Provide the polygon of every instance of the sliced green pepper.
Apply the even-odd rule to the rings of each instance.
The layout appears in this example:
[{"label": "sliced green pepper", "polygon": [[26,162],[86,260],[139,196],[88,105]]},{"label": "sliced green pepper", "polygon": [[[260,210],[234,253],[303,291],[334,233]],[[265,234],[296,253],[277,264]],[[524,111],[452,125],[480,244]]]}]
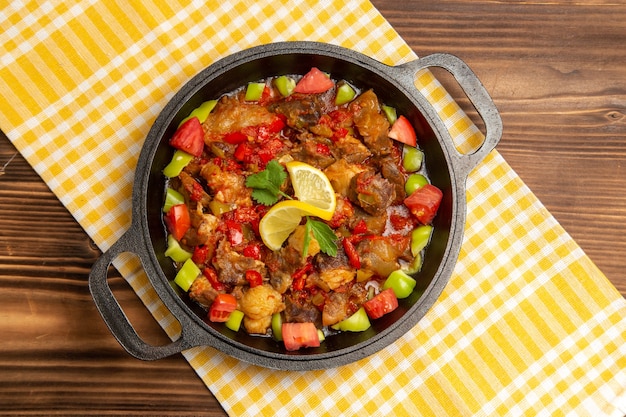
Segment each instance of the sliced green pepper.
[{"label": "sliced green pepper", "polygon": [[365,309],[362,307],[349,317],[331,327],[336,330],[345,331],[358,332],[367,330],[371,325]]},{"label": "sliced green pepper", "polygon": [[420,149],[410,146],[405,145],[403,149],[403,153],[402,160],[403,168],[408,172],[415,172],[419,170],[423,162],[424,157],[423,153]]},{"label": "sliced green pepper", "polygon": [[320,342],[323,342],[325,340],[325,336],[322,330],[318,329],[317,328],[318,337]]},{"label": "sliced green pepper", "polygon": [[337,90],[335,101],[335,105],[341,105],[351,101],[356,95],[356,91],[348,84],[344,82],[345,83],[341,83]]},{"label": "sliced green pepper", "polygon": [[407,179],[405,185],[405,190],[407,195],[411,195],[414,191],[420,188],[429,183],[427,178],[421,174],[411,174]]},{"label": "sliced green pepper", "polygon": [[390,288],[392,288],[398,299],[402,299],[408,297],[412,292],[416,285],[416,281],[410,276],[405,272],[401,270],[396,270],[391,273],[385,281],[383,285],[383,290]]},{"label": "sliced green pepper", "polygon": [[176,150],[169,164],[163,169],[163,173],[166,177],[170,178],[178,176],[182,170],[194,157],[192,155],[180,150]]},{"label": "sliced green pepper", "polygon": [[413,230],[411,237],[411,251],[414,257],[418,255],[426,246],[430,240],[431,234],[432,236],[433,226],[429,225],[422,225]]},{"label": "sliced green pepper", "polygon": [[204,102],[198,107],[191,112],[190,115],[185,118],[180,122],[179,126],[185,122],[193,117],[197,117],[202,124],[216,105],[218,101],[216,100],[210,100],[205,102]]},{"label": "sliced green pepper", "polygon": [[181,247],[178,241],[170,234],[167,239],[167,250],[163,253],[169,257],[176,262],[184,262],[191,258],[192,254]]},{"label": "sliced green pepper", "polygon": [[211,200],[213,201],[209,202],[209,207],[213,215],[219,217],[224,213],[231,211],[233,208],[232,204],[223,203],[216,200]]},{"label": "sliced green pepper", "polygon": [[239,310],[235,310],[230,313],[230,314],[226,322],[225,323],[226,327],[235,332],[239,331],[242,322],[244,317],[244,313]]},{"label": "sliced green pepper", "polygon": [[163,212],[165,213],[169,212],[170,208],[176,205],[185,203],[184,196],[176,190],[167,187],[166,193],[165,200],[163,207]]},{"label": "sliced green pepper", "polygon": [[195,279],[200,275],[201,271],[191,259],[187,259],[183,265],[176,275],[174,281],[179,287],[185,291],[188,291],[192,284]]},{"label": "sliced green pepper", "polygon": [[396,121],[397,117],[397,113],[395,108],[394,108],[390,106],[384,105],[383,104],[382,109],[390,124],[392,124]]},{"label": "sliced green pepper", "polygon": [[295,80],[287,76],[283,75],[276,78],[274,82],[280,94],[284,97],[286,97],[292,94],[295,88],[296,84]]},{"label": "sliced green pepper", "polygon": [[283,340],[282,335],[282,323],[283,323],[281,314],[280,313],[276,313],[272,315],[272,317],[271,324],[273,336],[277,341],[281,341]]},{"label": "sliced green pepper", "polygon": [[265,87],[265,83],[254,82],[247,85],[245,96],[245,101],[258,101],[261,97],[263,93]]},{"label": "sliced green pepper", "polygon": [[409,264],[402,270],[408,274],[414,274],[420,271],[422,267],[423,263],[423,259],[422,254],[421,252],[414,256],[414,257],[410,264]]}]

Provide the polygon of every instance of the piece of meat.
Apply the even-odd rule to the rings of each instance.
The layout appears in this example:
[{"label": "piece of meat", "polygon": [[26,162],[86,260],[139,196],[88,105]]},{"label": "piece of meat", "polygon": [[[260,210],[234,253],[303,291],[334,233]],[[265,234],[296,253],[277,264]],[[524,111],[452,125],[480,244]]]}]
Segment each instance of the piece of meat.
[{"label": "piece of meat", "polygon": [[301,252],[297,250],[291,245],[287,245],[278,251],[270,251],[266,257],[265,262],[270,278],[269,282],[273,288],[281,294],[286,292],[292,284],[292,274],[299,268],[304,265],[304,261],[302,258]]},{"label": "piece of meat", "polygon": [[337,159],[344,159],[351,164],[356,164],[363,163],[368,158],[372,156],[372,154],[365,144],[364,144],[358,139],[352,136],[348,135],[342,138],[341,138],[335,142],[335,146],[333,151]]},{"label": "piece of meat", "polygon": [[366,170],[366,167],[358,164],[353,164],[344,159],[340,159],[325,169],[324,172],[328,178],[335,192],[345,197],[347,197],[349,193],[351,180],[356,175]]},{"label": "piece of meat", "polygon": [[324,326],[330,326],[340,322],[356,312],[361,305],[367,300],[367,290],[364,283],[355,283],[342,292],[332,292],[324,305],[322,313],[322,322]]},{"label": "piece of meat", "polygon": [[188,173],[182,170],[178,177],[184,190],[187,197],[187,201],[191,201],[196,202],[200,204],[205,207],[210,203],[211,199],[210,195],[206,192],[200,183],[192,176]]},{"label": "piece of meat", "polygon": [[390,206],[395,199],[395,191],[393,186],[384,178],[373,170],[366,170],[354,176],[351,181],[348,196],[353,203],[359,206],[370,215],[378,216],[384,213],[386,209]]},{"label": "piece of meat", "polygon": [[181,243],[190,248],[202,245],[209,247],[208,258],[212,257],[213,251],[217,241],[220,236],[216,231],[219,224],[219,219],[210,213],[204,213],[203,206],[198,202],[197,205],[189,210],[191,225],[181,240]]},{"label": "piece of meat", "polygon": [[319,169],[323,169],[335,162],[335,159],[330,152],[331,141],[323,138],[313,136],[309,134],[302,134],[298,136],[300,143],[292,148],[291,155],[295,160],[303,162],[316,167]]},{"label": "piece of meat", "polygon": [[347,256],[341,245],[339,245],[336,256],[330,256],[320,252],[314,259],[314,262],[319,272],[319,277],[326,285],[328,289],[333,290],[343,285],[352,281],[356,275],[356,270],[349,265],[348,257]]},{"label": "piece of meat", "polygon": [[[355,212],[355,208],[354,207],[347,198],[348,197],[340,196],[336,199],[336,206],[335,211],[331,219],[328,223],[331,228],[337,229],[350,223],[351,223]],[[356,223],[354,225],[349,228],[353,228]]]},{"label": "piece of meat", "polygon": [[201,305],[207,308],[211,305],[218,293],[213,287],[206,277],[201,273],[193,282],[189,290],[189,297],[196,302]]},{"label": "piece of meat", "polygon": [[294,94],[284,100],[274,103],[269,106],[270,111],[282,114],[286,117],[286,124],[291,127],[297,130],[303,130],[308,128],[317,124],[321,116],[326,110],[327,105],[320,95],[316,94]]},{"label": "piece of meat", "polygon": [[384,278],[400,267],[398,257],[404,253],[409,246],[410,240],[410,236],[395,236],[391,237],[379,237],[368,239],[364,239],[355,246],[361,262],[361,270],[370,271],[379,277]]},{"label": "piece of meat", "polygon": [[380,111],[380,105],[377,97],[372,90],[368,90],[360,95],[352,102],[349,107],[354,114],[354,123],[359,133],[363,138],[364,142],[372,153],[376,155],[388,155],[392,152],[393,144],[392,140],[388,137],[389,123],[386,117]]},{"label": "piece of meat", "polygon": [[319,326],[321,323],[321,313],[319,309],[309,302],[309,300],[301,297],[299,293],[291,294],[285,297],[285,308],[284,313],[286,322],[311,322]]},{"label": "piece of meat", "polygon": [[228,285],[247,285],[248,283],[245,277],[245,272],[251,270],[259,272],[262,276],[265,282],[267,279],[267,271],[264,263],[253,258],[245,256],[233,250],[230,244],[226,239],[222,239],[218,244],[213,261],[213,265],[217,272],[219,281]]},{"label": "piece of meat", "polygon": [[[195,239],[190,239],[188,238],[186,244],[189,246],[205,245],[214,247],[216,242],[216,231],[219,225],[219,219],[211,213],[204,213],[203,207],[198,203],[195,210],[189,210],[190,216],[191,226],[190,230],[195,230]],[[208,258],[212,257],[211,253]],[[188,237],[188,232],[185,237]]]},{"label": "piece of meat", "polygon": [[228,95],[222,97],[214,108],[209,114],[203,124],[205,135],[205,144],[210,145],[212,141],[220,140],[226,133],[238,132],[247,127],[265,124],[269,124],[275,119],[275,115],[270,112],[266,107],[255,103],[245,102],[242,95]]},{"label": "piece of meat", "polygon": [[402,173],[398,164],[392,157],[384,157],[379,162],[381,175],[393,186],[395,193],[395,198],[392,202],[392,204],[400,204],[406,198],[405,183],[405,175]]},{"label": "piece of meat", "polygon": [[212,163],[207,163],[201,169],[200,174],[206,181],[209,188],[213,194],[213,198],[220,203],[225,204],[236,205],[240,207],[248,207],[252,206],[251,189],[245,186],[245,177],[239,173],[227,171]]},{"label": "piece of meat", "polygon": [[373,216],[367,213],[363,210],[358,207],[354,209],[353,215],[350,219],[349,224],[349,228],[352,229],[363,220],[365,223],[368,234],[382,235],[385,230],[388,216],[386,211],[381,214],[377,216]]}]

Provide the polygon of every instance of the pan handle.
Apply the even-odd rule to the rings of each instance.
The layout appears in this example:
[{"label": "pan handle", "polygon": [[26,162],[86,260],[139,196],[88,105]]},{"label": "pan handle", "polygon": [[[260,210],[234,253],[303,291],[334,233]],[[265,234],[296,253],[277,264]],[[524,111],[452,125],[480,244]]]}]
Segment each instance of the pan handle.
[{"label": "pan handle", "polygon": [[485,139],[480,148],[472,153],[462,155],[454,148],[454,156],[461,162],[461,166],[467,169],[466,176],[493,150],[502,137],[502,122],[496,107],[488,93],[475,74],[464,61],[454,55],[442,53],[435,53],[399,66],[402,70],[405,77],[408,77],[407,84],[412,86],[418,72],[429,67],[440,67],[450,72],[476,109],[485,126]]},{"label": "pan handle", "polygon": [[[89,288],[97,308],[110,331],[117,340],[128,353],[141,360],[155,360],[167,357],[197,345],[187,340],[186,329],[189,324],[179,320],[184,315],[177,315],[182,328],[182,332],[178,339],[169,344],[161,346],[155,346],[147,343],[138,335],[116,299],[107,281],[108,268],[116,257],[123,253],[128,252],[137,254],[145,268],[145,263],[138,248],[137,239],[138,234],[133,230],[134,226],[129,230],[102,255],[98,259],[94,264],[89,276]],[[175,303],[169,303],[170,308]],[[159,294],[161,298],[165,294]]]}]

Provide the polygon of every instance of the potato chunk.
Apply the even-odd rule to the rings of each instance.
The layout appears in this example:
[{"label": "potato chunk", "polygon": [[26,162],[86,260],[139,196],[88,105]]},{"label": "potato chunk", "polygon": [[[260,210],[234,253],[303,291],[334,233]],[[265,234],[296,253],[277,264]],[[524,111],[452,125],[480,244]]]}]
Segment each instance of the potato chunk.
[{"label": "potato chunk", "polygon": [[268,285],[260,285],[247,290],[240,301],[240,306],[243,313],[252,320],[258,320],[279,312],[285,308],[281,294]]}]

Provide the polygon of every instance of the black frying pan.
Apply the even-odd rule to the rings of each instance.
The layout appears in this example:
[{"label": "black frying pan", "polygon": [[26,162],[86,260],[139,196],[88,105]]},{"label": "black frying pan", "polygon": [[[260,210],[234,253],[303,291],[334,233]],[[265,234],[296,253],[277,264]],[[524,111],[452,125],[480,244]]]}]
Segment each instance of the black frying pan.
[{"label": "black frying pan", "polygon": [[[241,51],[216,62],[191,79],[169,102],[155,121],[143,146],[136,169],[133,192],[132,221],[130,229],[96,261],[89,277],[89,287],[97,307],[110,330],[119,342],[131,355],[144,360],[159,359],[195,346],[211,346],[238,359],[269,368],[296,370],[309,370],[335,367],[356,361],[383,349],[414,327],[436,301],[449,279],[455,266],[463,237],[466,209],[465,183],[470,172],[496,145],[500,139],[502,128],[500,116],[485,89],[467,65],[453,55],[435,54],[399,66],[387,66],[360,53],[333,45],[310,42],[284,42],[264,45]],[[373,88],[381,101],[393,106],[415,126],[431,182],[443,191],[443,200],[433,224],[434,232],[425,254],[423,268],[415,277],[418,283],[412,295],[401,301],[398,309],[373,322],[371,328],[361,333],[342,333],[327,337],[321,347],[288,352],[270,337],[250,336],[241,332],[235,333],[221,325],[205,321],[207,313],[170,284],[176,273],[170,259],[165,257],[166,235],[161,213],[165,187],[165,178],[161,171],[170,160],[174,150],[167,143],[181,120],[204,101],[218,97],[252,81],[284,74],[305,74],[313,65],[337,79],[344,79],[363,89]],[[107,269],[114,259],[123,252],[135,253],[140,259],[151,284],[162,301],[180,323],[182,331],[178,339],[165,346],[150,346],[140,338],[124,314],[107,283]],[[485,124],[486,139],[480,149],[471,154],[460,154],[438,114],[414,86],[415,74],[427,67],[442,67],[452,74],[463,89]]]}]

